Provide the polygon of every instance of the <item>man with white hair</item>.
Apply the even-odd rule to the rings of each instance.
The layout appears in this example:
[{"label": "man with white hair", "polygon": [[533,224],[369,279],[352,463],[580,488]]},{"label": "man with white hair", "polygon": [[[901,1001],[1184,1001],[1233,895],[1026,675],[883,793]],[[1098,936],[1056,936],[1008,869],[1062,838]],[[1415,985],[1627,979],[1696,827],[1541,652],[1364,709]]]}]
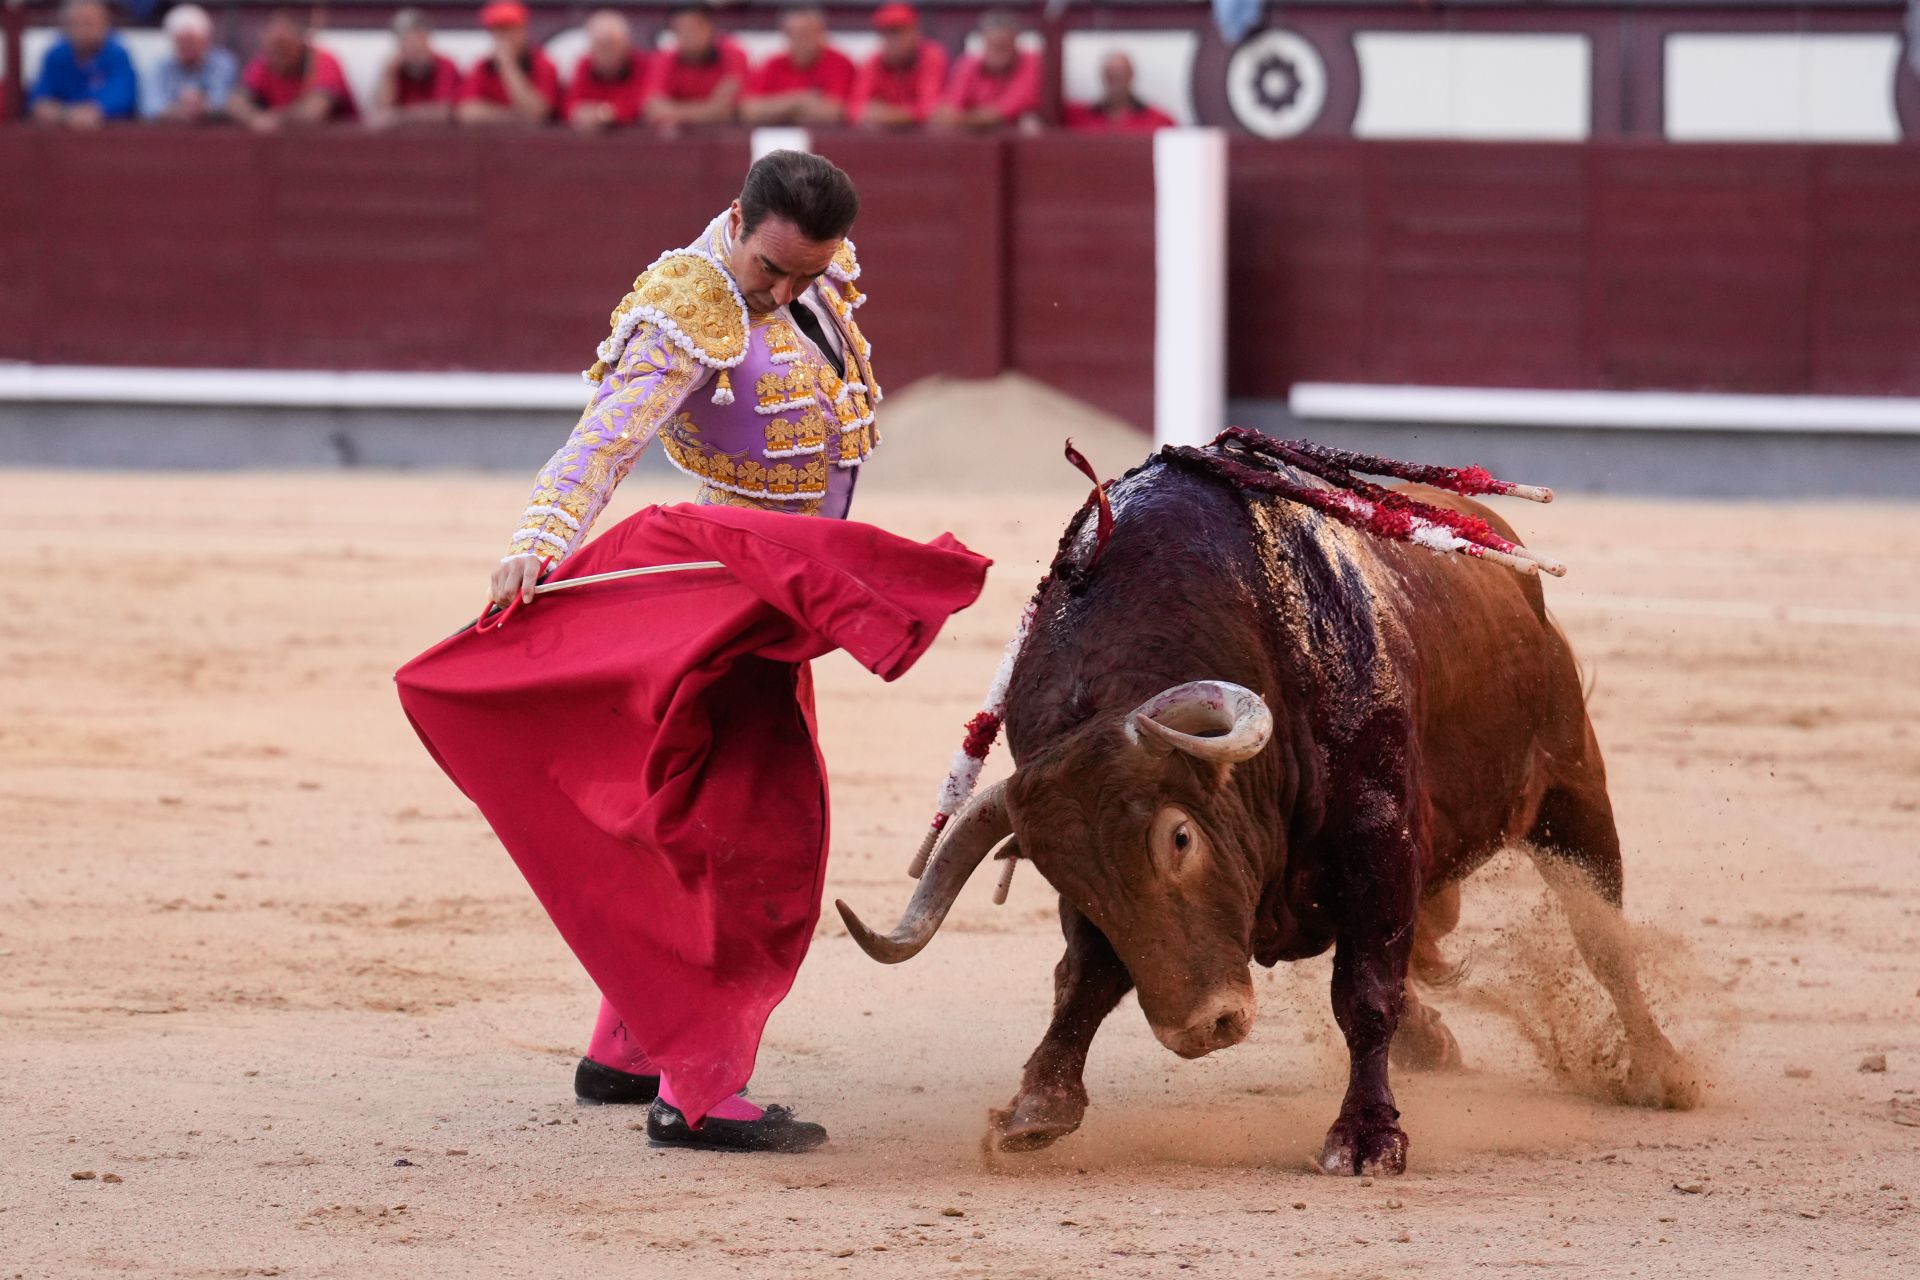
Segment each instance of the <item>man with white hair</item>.
[{"label": "man with white hair", "polygon": [[172,44],[170,55],[158,66],[154,90],[145,112],[150,118],[181,122],[198,122],[225,119],[228,101],[238,79],[239,69],[235,54],[213,42],[213,20],[203,7],[189,3],[170,9],[162,25]]}]

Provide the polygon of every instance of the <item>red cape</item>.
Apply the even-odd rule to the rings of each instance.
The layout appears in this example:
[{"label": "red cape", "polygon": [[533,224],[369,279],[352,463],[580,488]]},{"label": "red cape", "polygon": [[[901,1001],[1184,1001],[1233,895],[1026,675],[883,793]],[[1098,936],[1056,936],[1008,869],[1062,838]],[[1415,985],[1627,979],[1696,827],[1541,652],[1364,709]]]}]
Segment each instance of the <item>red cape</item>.
[{"label": "red cape", "polygon": [[817,741],[808,660],[841,647],[885,680],[897,678],[930,646],[947,617],[976,600],[990,563],[947,534],[922,545],[856,522],[686,504],[646,509],[608,530],[567,560],[548,581],[649,565],[716,559],[727,567],[597,583],[538,598],[495,631],[455,633],[396,672],[402,706],[433,757],[489,821],[573,951],[653,1059],[670,1073],[691,1121],[749,1081],[765,1019],[790,988],[818,917],[829,831],[826,774]]}]

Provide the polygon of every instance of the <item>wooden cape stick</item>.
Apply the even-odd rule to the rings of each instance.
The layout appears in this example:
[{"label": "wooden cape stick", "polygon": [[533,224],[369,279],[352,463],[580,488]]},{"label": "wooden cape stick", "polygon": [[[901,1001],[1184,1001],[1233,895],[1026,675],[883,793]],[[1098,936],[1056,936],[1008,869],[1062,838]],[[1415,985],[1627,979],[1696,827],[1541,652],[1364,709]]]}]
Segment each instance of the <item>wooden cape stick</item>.
[{"label": "wooden cape stick", "polygon": [[717,561],[700,561],[677,563],[612,571],[562,581],[538,584],[535,588],[535,595],[563,590],[588,584],[641,576],[681,571],[724,568],[724,563]]},{"label": "wooden cape stick", "polygon": [[[699,561],[633,568],[602,573],[557,582],[541,583],[534,587],[535,596],[592,583],[681,571],[725,568],[720,561]],[[522,604],[521,598],[517,593],[504,608],[491,604],[471,626],[473,630],[482,634],[499,630]]]}]

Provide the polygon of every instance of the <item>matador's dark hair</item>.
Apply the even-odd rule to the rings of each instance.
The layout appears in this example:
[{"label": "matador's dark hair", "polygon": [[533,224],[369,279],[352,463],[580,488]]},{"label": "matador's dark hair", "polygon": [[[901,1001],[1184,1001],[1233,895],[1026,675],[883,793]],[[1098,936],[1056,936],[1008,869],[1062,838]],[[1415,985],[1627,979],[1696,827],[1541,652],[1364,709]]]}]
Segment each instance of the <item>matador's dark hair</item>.
[{"label": "matador's dark hair", "polygon": [[750,235],[765,216],[774,216],[791,222],[808,241],[824,242],[842,239],[853,225],[859,209],[859,199],[850,178],[830,161],[812,154],[790,150],[774,150],[755,162],[749,171],[739,197],[742,219],[742,237]]}]

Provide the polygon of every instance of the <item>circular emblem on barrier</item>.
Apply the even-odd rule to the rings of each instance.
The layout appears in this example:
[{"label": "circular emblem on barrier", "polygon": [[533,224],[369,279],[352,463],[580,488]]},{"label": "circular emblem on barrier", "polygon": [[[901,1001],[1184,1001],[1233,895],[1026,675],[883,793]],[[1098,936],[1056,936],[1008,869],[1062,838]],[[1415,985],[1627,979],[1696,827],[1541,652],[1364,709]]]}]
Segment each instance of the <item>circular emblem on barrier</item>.
[{"label": "circular emblem on barrier", "polygon": [[1227,99],[1237,121],[1252,133],[1270,139],[1294,137],[1309,128],[1318,117],[1326,101],[1327,75],[1325,64],[1314,46],[1300,35],[1286,29],[1267,29],[1251,37],[1234,52],[1227,67]]}]

